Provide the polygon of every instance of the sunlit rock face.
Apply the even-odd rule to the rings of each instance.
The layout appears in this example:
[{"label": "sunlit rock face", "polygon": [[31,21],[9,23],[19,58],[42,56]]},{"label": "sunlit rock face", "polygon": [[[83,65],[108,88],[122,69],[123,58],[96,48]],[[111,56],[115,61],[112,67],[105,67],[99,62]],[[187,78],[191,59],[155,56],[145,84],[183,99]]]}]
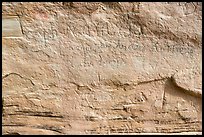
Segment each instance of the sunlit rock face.
[{"label": "sunlit rock face", "polygon": [[155,2],[94,2],[47,2],[43,3],[31,2],[3,2],[2,7],[2,93],[3,105],[2,122],[3,134],[14,134],[18,135],[33,134],[108,134],[169,133],[176,133],[186,134],[202,132],[202,76],[202,4],[195,2]]}]

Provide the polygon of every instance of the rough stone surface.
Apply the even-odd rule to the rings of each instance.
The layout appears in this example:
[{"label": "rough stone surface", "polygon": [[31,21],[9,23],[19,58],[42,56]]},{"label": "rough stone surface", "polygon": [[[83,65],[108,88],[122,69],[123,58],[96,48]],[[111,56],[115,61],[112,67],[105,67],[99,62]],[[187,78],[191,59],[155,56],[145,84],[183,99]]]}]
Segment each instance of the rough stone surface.
[{"label": "rough stone surface", "polygon": [[3,134],[109,134],[149,134],[153,133],[166,134],[176,133],[183,134],[199,134],[202,130],[202,60],[201,56],[202,48],[202,7],[201,3],[169,2],[165,3],[139,2],[106,2],[102,3],[58,2],[35,3],[31,2],[5,2],[2,7],[2,30],[2,58],[3,118]]}]

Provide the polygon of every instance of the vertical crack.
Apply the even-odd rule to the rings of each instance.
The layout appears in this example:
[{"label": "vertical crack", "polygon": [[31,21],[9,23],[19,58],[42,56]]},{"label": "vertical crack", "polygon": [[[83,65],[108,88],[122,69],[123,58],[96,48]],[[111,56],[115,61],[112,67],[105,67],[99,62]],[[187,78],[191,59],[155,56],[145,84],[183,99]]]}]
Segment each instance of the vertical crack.
[{"label": "vertical crack", "polygon": [[98,72],[98,80],[100,83],[101,79],[100,74]]},{"label": "vertical crack", "polygon": [[21,27],[21,32],[24,36],[24,33],[21,20],[20,15],[17,15],[19,19],[20,29]]},{"label": "vertical crack", "polygon": [[165,88],[164,90],[162,100],[162,110],[166,102],[165,92]]},{"label": "vertical crack", "polygon": [[47,43],[46,34],[44,33],[46,33],[44,29],[43,34],[44,42],[44,46],[47,47]]}]

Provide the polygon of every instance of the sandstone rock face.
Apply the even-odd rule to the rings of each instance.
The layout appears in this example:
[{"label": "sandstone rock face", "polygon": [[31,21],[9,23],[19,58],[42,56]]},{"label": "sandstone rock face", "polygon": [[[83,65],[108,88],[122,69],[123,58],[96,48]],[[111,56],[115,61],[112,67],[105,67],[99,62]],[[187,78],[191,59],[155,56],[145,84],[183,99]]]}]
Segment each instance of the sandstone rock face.
[{"label": "sandstone rock face", "polygon": [[160,133],[202,132],[202,126],[202,53],[202,19],[201,15],[202,7],[201,3],[182,3],[123,2],[90,3],[70,2],[47,2],[43,3],[21,2],[4,2],[2,8],[2,58],[3,118],[3,134],[115,134]]}]

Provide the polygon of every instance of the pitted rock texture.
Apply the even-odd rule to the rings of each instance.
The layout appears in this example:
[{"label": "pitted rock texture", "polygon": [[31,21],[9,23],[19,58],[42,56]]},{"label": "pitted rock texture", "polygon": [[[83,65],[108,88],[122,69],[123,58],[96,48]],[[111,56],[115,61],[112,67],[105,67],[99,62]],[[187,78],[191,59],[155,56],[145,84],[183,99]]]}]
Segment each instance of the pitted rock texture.
[{"label": "pitted rock texture", "polygon": [[31,2],[3,2],[2,7],[2,90],[3,107],[2,120],[3,134],[110,134],[165,133],[169,134],[174,133],[198,133],[202,131],[202,53],[202,4],[197,2],[120,2],[98,2],[94,3],[70,2],[47,2],[43,3]]}]

